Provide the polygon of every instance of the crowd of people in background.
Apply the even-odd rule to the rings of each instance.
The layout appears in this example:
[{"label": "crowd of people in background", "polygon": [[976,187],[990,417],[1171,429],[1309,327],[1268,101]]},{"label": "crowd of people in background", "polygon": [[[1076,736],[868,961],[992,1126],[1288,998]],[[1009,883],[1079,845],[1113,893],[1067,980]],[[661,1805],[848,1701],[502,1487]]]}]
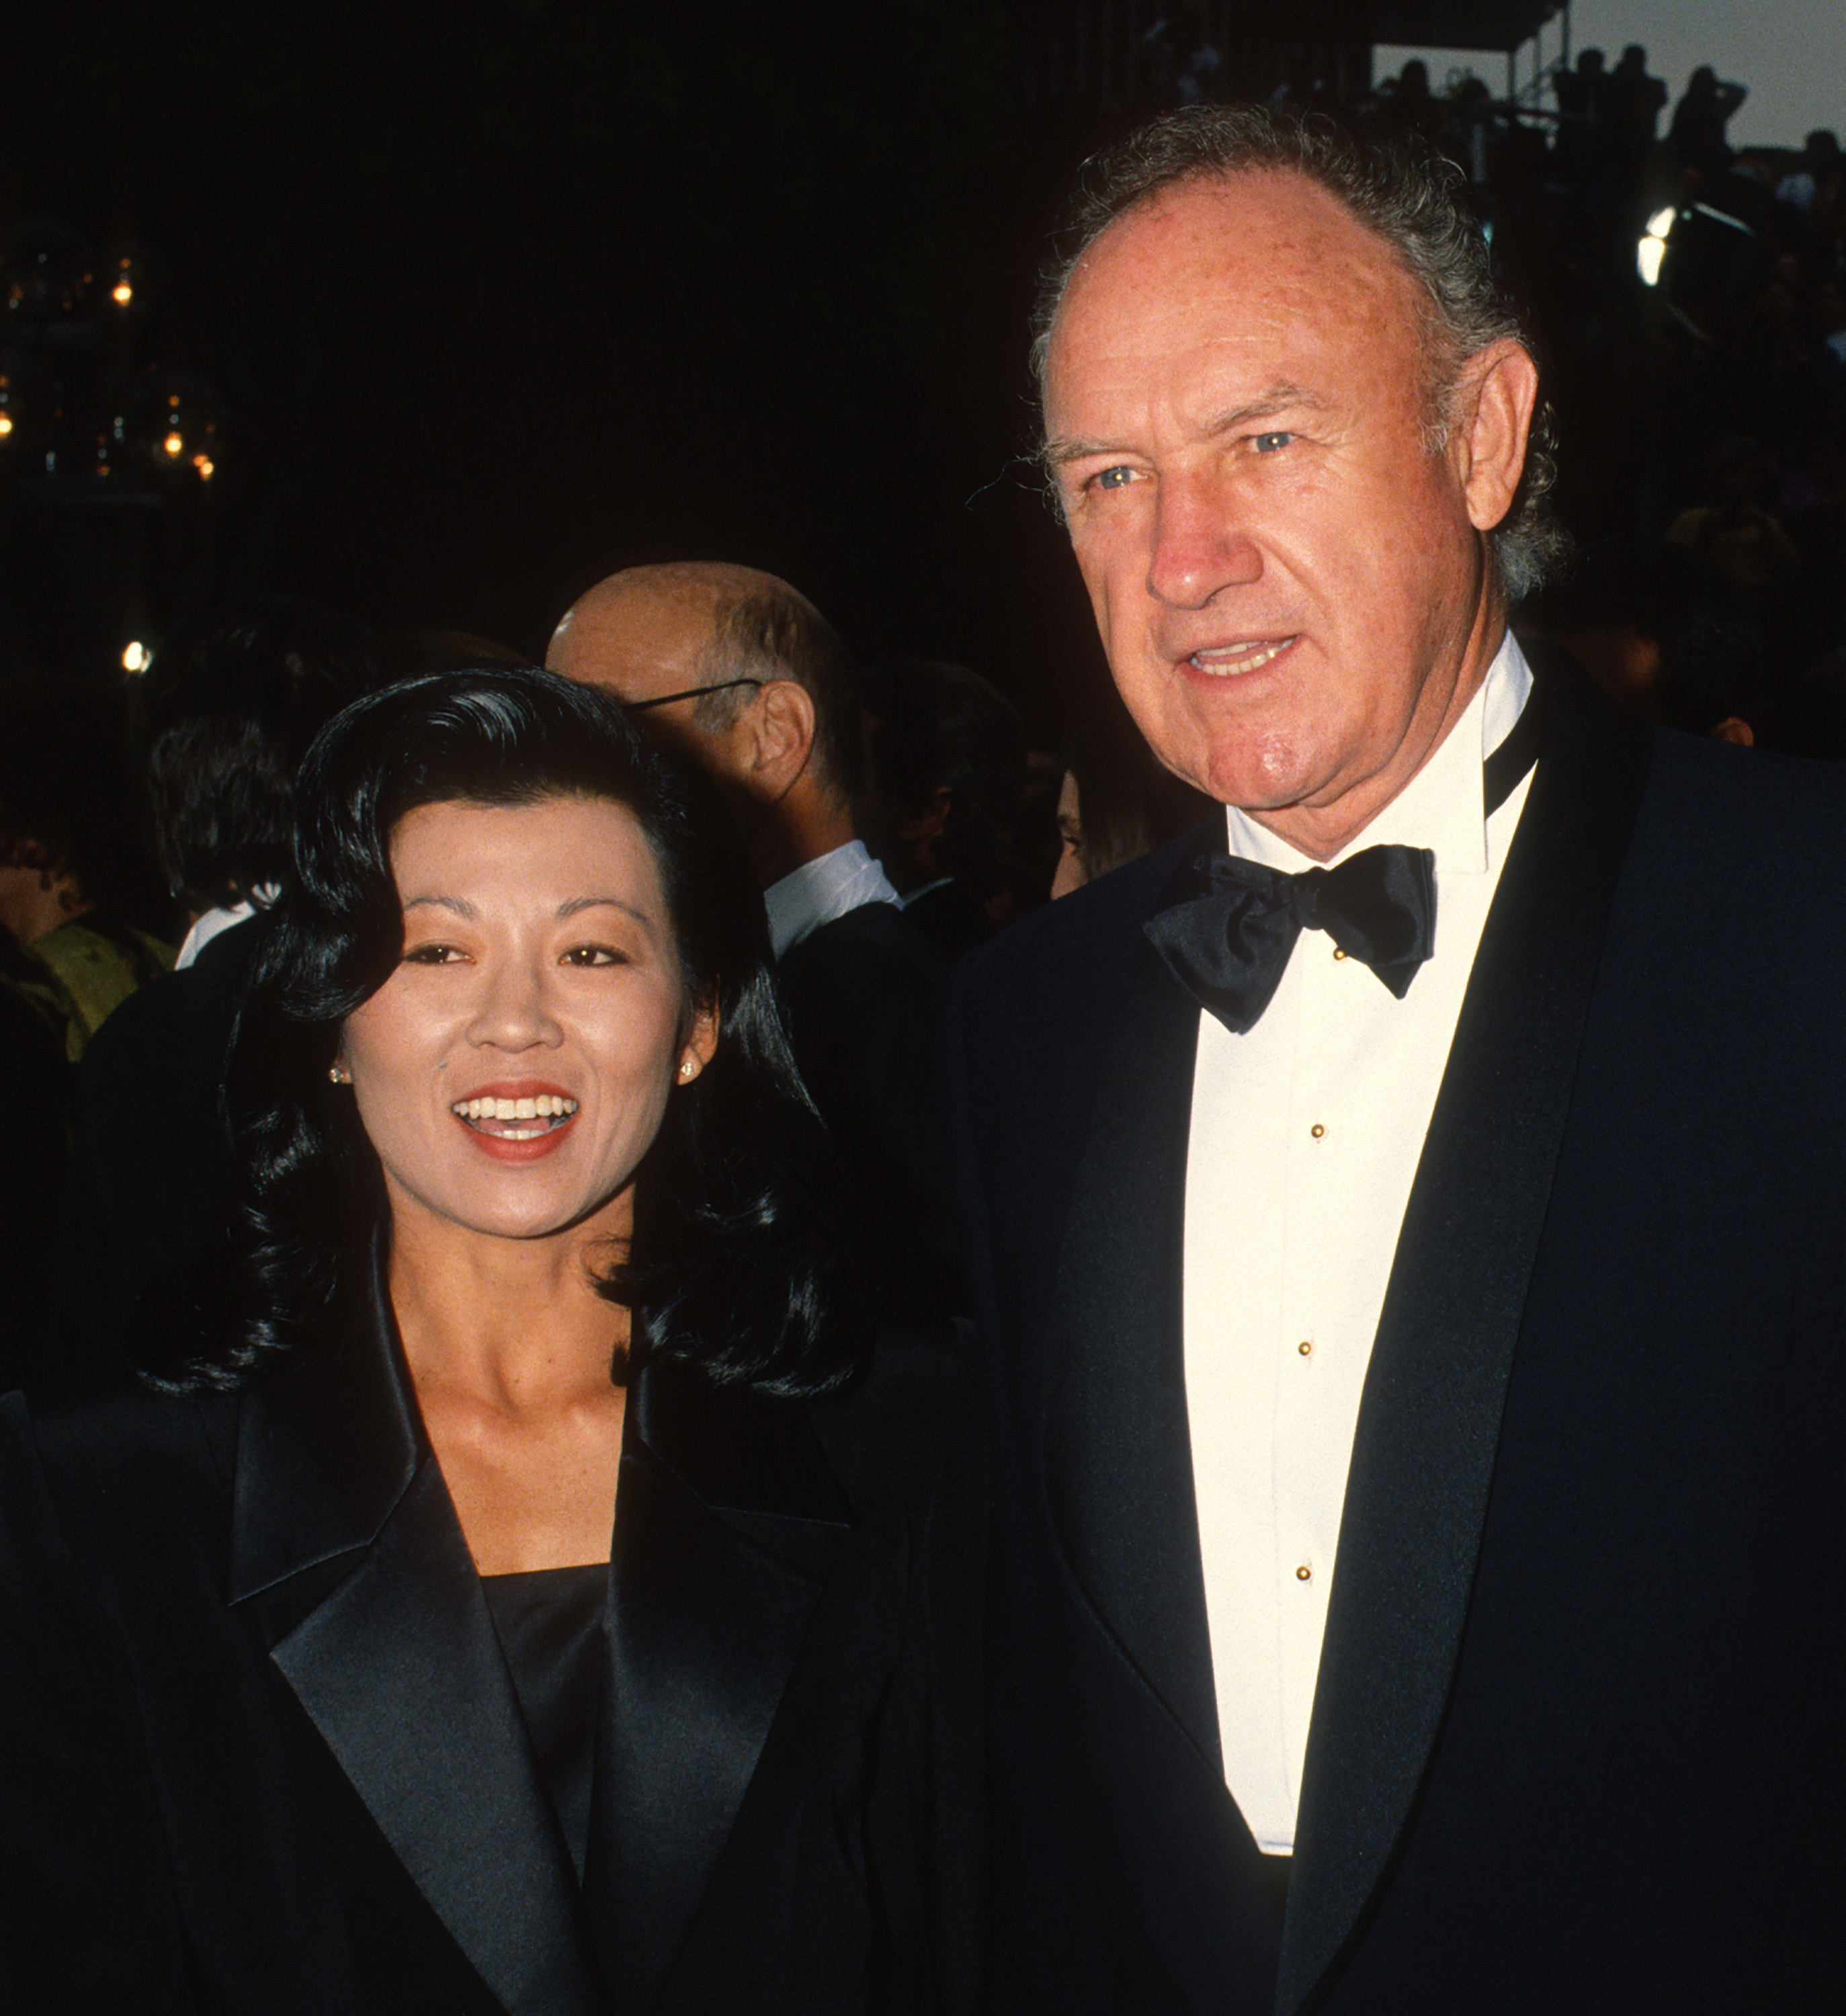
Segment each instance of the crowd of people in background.
[{"label": "crowd of people in background", "polygon": [[1583,551],[1575,576],[1523,614],[1527,628],[1570,643],[1606,682],[1653,718],[1701,733],[1736,722],[1766,745],[1835,759],[1846,752],[1839,689],[1846,677],[1846,165],[1834,132],[1819,129],[1783,149],[1734,146],[1727,129],[1747,89],[1700,66],[1675,103],[1638,44],[1614,60],[1589,47],[1549,78],[1550,103],[1499,103],[1478,78],[1456,74],[1438,95],[1419,62],[1380,87],[1380,115],[1413,127],[1458,163],[1493,234],[1495,257],[1533,315],[1561,430],[1560,495]]},{"label": "crowd of people in background", "polygon": [[[1812,132],[1798,151],[1734,148],[1726,128],[1747,91],[1701,67],[1677,102],[1634,44],[1613,61],[1588,48],[1549,77],[1549,103],[1499,102],[1479,77],[1455,71],[1441,92],[1416,60],[1346,113],[1411,128],[1456,163],[1506,277],[1534,321],[1556,417],[1560,501],[1578,547],[1573,567],[1517,610],[1520,633],[1561,643],[1626,707],[1664,725],[1826,760],[1846,759],[1846,160],[1832,131]],[[9,1162],[0,1236],[23,1265],[48,1251],[60,1204],[110,1226],[110,1267],[77,1270],[96,1320],[120,1312],[133,1271],[171,1245],[159,1218],[110,1205],[117,1171],[176,1157],[214,1197],[209,1060],[228,1028],[236,974],[218,934],[260,909],[286,873],[291,778],[315,729],[348,698],[413,671],[522,660],[510,647],[442,629],[375,638],[337,613],[288,600],[218,613],[161,646],[145,677],[70,683],[15,675],[0,690],[0,1012],[27,1067],[16,1121],[39,1154]],[[564,619],[551,662],[606,685],[717,775],[768,889],[851,845],[853,873],[779,949],[796,1025],[811,1024],[810,1079],[855,1139],[884,1125],[910,1201],[926,1187],[927,1116],[891,1128],[877,1049],[916,1035],[955,959],[1042,902],[1146,851],[1204,815],[1206,801],[1154,761],[1110,687],[1074,680],[1065,718],[1037,749],[1007,695],[973,668],[915,659],[879,662],[875,639],[844,643],[793,587],[704,559],[611,577]],[[170,1052],[196,1065],[196,1096],[140,1122],[125,1086]],[[1160,59],[1166,94],[1189,103],[1217,95],[1223,68],[1209,47],[1175,45]],[[92,1049],[103,1024],[139,987],[177,963],[182,977]],[[839,1006],[869,986],[887,1006],[867,1027]],[[571,618],[600,650],[574,664]],[[853,938],[848,985],[826,955]],[[630,664],[606,641],[626,625]],[[703,697],[665,704],[675,684]]]}]

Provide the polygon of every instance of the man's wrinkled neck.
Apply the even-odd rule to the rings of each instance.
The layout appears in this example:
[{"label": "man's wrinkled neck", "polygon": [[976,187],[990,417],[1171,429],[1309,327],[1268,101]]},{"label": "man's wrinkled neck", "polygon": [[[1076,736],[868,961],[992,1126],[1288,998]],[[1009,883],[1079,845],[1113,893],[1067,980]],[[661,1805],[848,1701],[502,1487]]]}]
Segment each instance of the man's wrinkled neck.
[{"label": "man's wrinkled neck", "polygon": [[1392,755],[1377,771],[1317,804],[1304,801],[1280,808],[1244,808],[1247,817],[1314,862],[1330,862],[1351,844],[1409,786],[1447,740],[1481,689],[1507,632],[1507,617],[1503,599],[1495,592],[1485,596],[1441,704],[1427,710],[1420,705]]}]

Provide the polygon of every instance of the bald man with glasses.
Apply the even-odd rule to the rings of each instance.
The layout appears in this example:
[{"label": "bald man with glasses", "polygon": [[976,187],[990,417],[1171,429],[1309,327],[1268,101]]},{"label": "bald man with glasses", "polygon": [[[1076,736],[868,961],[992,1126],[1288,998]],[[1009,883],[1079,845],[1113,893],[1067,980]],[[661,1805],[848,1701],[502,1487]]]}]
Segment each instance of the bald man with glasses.
[{"label": "bald man with glasses", "polygon": [[729,806],[764,895],[767,922],[797,1058],[818,1107],[866,1174],[887,1193],[904,1247],[930,1256],[921,1273],[936,1271],[942,1254],[933,1084],[934,1045],[946,968],[940,955],[903,916],[897,892],[855,832],[852,808],[863,787],[864,754],[857,679],[843,641],[813,604],[776,576],[729,563],[682,562],[635,567],[611,575],[582,595],[559,622],[546,653],[548,668],[609,689],[653,734],[710,775]]}]

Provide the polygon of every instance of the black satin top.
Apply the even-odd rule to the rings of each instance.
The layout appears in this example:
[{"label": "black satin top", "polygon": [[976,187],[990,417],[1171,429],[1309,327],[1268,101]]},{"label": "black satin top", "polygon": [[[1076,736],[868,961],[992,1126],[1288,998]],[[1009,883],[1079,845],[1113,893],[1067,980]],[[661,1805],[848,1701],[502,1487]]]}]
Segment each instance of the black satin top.
[{"label": "black satin top", "polygon": [[593,1785],[596,1734],[604,1664],[603,1622],[610,1573],[606,1563],[481,1577],[481,1585],[535,1752],[538,1764],[561,1825],[580,1883],[584,1877]]}]

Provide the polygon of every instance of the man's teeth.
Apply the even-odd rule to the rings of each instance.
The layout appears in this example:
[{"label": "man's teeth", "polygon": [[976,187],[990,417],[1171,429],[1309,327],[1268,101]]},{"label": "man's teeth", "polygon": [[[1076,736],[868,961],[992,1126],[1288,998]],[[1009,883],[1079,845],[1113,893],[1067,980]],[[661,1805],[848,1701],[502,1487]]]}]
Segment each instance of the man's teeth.
[{"label": "man's teeth", "polygon": [[578,1110],[579,1102],[563,1096],[539,1095],[515,1099],[501,1098],[476,1098],[455,1103],[451,1109],[458,1117],[473,1121],[486,1119],[501,1121],[568,1117]]},{"label": "man's teeth", "polygon": [[1294,640],[1290,637],[1272,643],[1248,642],[1201,650],[1192,654],[1190,661],[1200,670],[1218,675],[1240,673],[1256,669],[1273,660]]}]

